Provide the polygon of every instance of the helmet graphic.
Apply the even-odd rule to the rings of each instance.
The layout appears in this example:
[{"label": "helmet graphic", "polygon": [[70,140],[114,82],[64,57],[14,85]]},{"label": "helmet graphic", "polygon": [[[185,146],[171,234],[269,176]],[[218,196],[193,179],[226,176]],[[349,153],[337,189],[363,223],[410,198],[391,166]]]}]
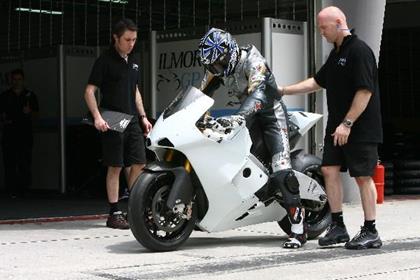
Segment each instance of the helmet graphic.
[{"label": "helmet graphic", "polygon": [[237,63],[238,59],[239,52],[239,48],[236,42],[232,37],[231,34],[223,30],[215,28],[211,28],[204,36],[200,41],[199,47],[199,51],[201,62],[208,71],[217,76],[226,76],[231,75]]}]

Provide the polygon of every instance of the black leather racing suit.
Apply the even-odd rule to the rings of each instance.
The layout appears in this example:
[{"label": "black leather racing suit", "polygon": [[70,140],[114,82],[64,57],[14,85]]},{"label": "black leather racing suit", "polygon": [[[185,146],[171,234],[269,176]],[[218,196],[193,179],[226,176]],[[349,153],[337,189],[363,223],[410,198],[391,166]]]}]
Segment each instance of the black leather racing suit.
[{"label": "black leather racing suit", "polygon": [[215,77],[207,70],[201,85],[201,90],[211,96],[221,83],[228,88],[229,92],[235,95],[240,100],[241,105],[237,114],[244,116],[248,128],[251,128],[254,121],[258,118],[263,127],[264,139],[267,147],[272,157],[272,171],[274,173],[280,170],[291,169],[290,150],[288,137],[287,114],[286,108],[277,91],[277,86],[274,76],[266,63],[267,62],[254,45],[240,48],[239,60],[233,73],[227,77]]},{"label": "black leather racing suit", "polygon": [[272,175],[270,176],[273,184],[282,192],[285,206],[288,211],[290,221],[301,226],[303,221],[298,182],[292,170],[290,155],[290,150],[288,136],[287,109],[277,91],[277,85],[273,74],[269,68],[264,57],[260,53],[255,46],[240,47],[240,51],[239,60],[232,74],[226,77],[216,77],[206,70],[200,89],[207,94],[212,96],[215,90],[222,84],[227,87],[231,94],[235,94],[241,103],[241,105],[236,115],[241,115],[245,118],[247,127],[251,128],[253,123],[257,118],[262,126],[265,144],[272,158]]}]

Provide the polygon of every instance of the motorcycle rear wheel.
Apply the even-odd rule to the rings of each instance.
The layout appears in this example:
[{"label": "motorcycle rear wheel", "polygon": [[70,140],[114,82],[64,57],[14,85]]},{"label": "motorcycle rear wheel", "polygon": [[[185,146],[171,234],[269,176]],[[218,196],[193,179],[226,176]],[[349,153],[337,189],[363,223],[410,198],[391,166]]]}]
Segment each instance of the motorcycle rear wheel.
[{"label": "motorcycle rear wheel", "polygon": [[[173,182],[171,174],[153,173],[143,172],[135,183],[131,192],[128,205],[128,219],[131,230],[137,241],[146,248],[152,251],[170,251],[175,250],[181,246],[189,237],[194,228],[197,217],[197,209],[195,204],[193,203],[186,207],[182,213],[175,213],[165,205]],[[189,219],[185,217],[189,215]]]},{"label": "motorcycle rear wheel", "polygon": [[[315,239],[325,231],[331,223],[331,219],[330,210],[328,202],[325,203],[322,208],[316,205],[306,205],[310,203],[312,204],[315,202],[309,201],[302,201],[303,207],[307,209],[305,209],[305,216],[304,225],[306,229],[308,239]],[[301,172],[314,179],[325,189],[324,179],[320,169],[321,165],[321,160],[315,156],[309,155],[303,155],[306,157],[304,161],[303,159],[304,164],[295,169]],[[286,234],[290,235],[291,231],[291,224],[287,215],[280,221],[278,221],[279,226]],[[312,211],[308,209],[310,208],[314,209],[318,208],[318,210]]]}]

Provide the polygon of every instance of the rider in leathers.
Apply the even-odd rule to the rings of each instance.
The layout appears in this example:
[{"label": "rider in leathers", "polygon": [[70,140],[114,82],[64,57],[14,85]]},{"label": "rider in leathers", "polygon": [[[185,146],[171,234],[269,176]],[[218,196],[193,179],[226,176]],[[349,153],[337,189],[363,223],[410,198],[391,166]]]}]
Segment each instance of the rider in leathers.
[{"label": "rider in leathers", "polygon": [[[231,94],[235,94],[242,103],[237,114],[245,119],[247,127],[251,127],[253,123],[257,118],[263,127],[264,140],[272,158],[272,168],[271,181],[282,194],[284,202],[291,224],[291,234],[282,247],[289,248],[300,248],[306,241],[306,234],[303,227],[304,212],[300,202],[299,185],[291,166],[289,142],[288,138],[287,111],[285,106],[277,92],[277,86],[274,77],[265,60],[256,47],[251,45],[239,48],[236,42],[228,32],[215,28],[211,28],[200,41],[199,50],[201,61],[206,70],[200,89],[205,93],[211,96],[218,87],[222,84],[227,87]],[[223,122],[235,121],[237,115],[230,118],[223,117]]]}]

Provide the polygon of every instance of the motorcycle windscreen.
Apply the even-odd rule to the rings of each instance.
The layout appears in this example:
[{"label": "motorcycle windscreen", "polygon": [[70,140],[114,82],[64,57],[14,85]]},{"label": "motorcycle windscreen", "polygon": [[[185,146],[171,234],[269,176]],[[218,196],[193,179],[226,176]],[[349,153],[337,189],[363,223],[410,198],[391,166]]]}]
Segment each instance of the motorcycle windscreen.
[{"label": "motorcycle windscreen", "polygon": [[164,111],[163,113],[163,117],[164,119],[170,116],[187,107],[192,103],[201,97],[205,94],[196,88],[191,86],[184,91],[179,93],[175,98]]}]

